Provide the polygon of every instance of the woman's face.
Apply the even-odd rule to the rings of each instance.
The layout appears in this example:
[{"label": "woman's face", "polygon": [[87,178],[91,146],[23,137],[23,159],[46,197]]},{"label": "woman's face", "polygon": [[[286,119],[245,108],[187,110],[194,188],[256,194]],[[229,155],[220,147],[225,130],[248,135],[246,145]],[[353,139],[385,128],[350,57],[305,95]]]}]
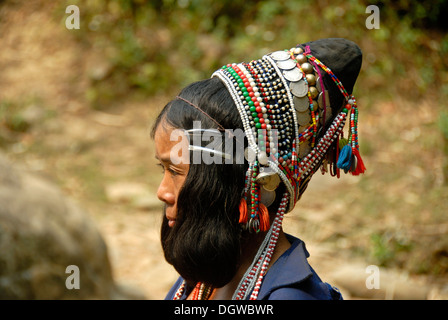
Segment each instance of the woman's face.
[{"label": "woman's face", "polygon": [[[188,160],[187,162],[181,155],[182,150],[188,150],[188,141],[178,134],[179,130],[167,125],[165,121],[162,121],[158,126],[155,132],[154,140],[155,144],[155,156],[163,170],[163,178],[159,186],[157,193],[158,198],[165,203],[166,207],[165,212],[169,227],[173,227],[176,221],[177,213],[177,201],[179,192],[185,181],[189,168]],[[178,131],[172,135],[174,130]],[[175,150],[180,152],[171,152]]]}]

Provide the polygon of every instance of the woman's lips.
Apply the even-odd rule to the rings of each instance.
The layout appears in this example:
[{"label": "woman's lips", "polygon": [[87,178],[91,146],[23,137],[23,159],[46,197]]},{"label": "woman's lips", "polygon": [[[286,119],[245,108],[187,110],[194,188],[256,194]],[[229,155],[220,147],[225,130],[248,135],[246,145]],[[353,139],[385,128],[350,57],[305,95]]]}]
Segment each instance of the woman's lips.
[{"label": "woman's lips", "polygon": [[169,227],[173,227],[176,221],[176,215],[173,206],[169,205],[170,206],[166,205],[165,210],[165,216],[168,221],[168,225]]},{"label": "woman's lips", "polygon": [[168,212],[165,214],[167,221],[168,219],[168,225],[169,227],[173,227],[176,221],[176,218],[171,215],[170,212]]}]

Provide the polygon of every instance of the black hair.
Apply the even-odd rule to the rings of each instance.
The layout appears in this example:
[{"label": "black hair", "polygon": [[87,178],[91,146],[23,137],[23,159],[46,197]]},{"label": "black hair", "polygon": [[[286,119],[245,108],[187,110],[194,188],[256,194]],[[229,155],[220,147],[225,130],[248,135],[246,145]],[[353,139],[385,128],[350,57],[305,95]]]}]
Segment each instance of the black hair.
[{"label": "black hair", "polygon": [[[172,228],[168,227],[166,217],[162,219],[161,240],[166,260],[175,267],[182,277],[190,283],[203,282],[217,287],[221,287],[230,281],[236,273],[241,252],[240,245],[239,204],[244,187],[247,163],[217,164],[194,163],[190,160],[190,167],[185,181],[178,195],[176,224]],[[239,113],[228,91],[219,79],[213,78],[192,83],[182,90],[179,96],[197,106],[222,126],[227,129],[243,129]],[[193,121],[200,121],[203,129],[218,128],[217,124],[204,114],[181,99],[174,99],[165,106],[157,118],[152,131],[153,138],[158,127],[164,125],[187,130],[193,128]]]}]

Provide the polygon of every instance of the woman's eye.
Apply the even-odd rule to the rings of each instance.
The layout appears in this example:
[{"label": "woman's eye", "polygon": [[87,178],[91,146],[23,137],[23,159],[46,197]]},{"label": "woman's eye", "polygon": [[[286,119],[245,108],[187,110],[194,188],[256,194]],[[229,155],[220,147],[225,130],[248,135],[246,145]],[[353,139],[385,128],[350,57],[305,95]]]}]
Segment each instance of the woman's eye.
[{"label": "woman's eye", "polygon": [[167,170],[172,176],[177,176],[179,173],[175,170],[170,167],[171,166],[165,167],[163,164],[159,163],[156,165],[162,169],[162,172],[164,175]]},{"label": "woman's eye", "polygon": [[167,169],[167,170],[170,174],[174,176],[178,175],[178,172],[170,168]]}]

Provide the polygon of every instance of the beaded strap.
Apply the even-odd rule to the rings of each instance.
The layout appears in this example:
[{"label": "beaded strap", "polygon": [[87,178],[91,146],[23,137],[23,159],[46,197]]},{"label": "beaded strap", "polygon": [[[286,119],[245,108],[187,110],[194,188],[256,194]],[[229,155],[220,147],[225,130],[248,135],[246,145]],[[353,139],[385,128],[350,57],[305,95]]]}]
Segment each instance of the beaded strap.
[{"label": "beaded strap", "polygon": [[282,199],[280,206],[273,223],[269,231],[266,235],[262,243],[250,268],[249,267],[238,285],[237,289],[234,293],[232,299],[241,300],[245,300],[251,294],[250,299],[253,300],[257,299],[262,282],[267,271],[268,266],[276,246],[284,215],[286,211],[286,207],[289,201],[289,194],[285,192]]},{"label": "beaded strap", "polygon": [[358,121],[358,110],[356,100],[353,95],[349,95],[341,82],[332,71],[330,68],[325,65],[318,59],[310,54],[307,54],[306,57],[315,63],[325,71],[329,75],[340,91],[348,104],[347,109],[351,109],[350,118],[351,130],[350,128],[351,134],[349,138],[349,142],[353,148],[355,148],[359,150],[358,139],[357,125]]}]

